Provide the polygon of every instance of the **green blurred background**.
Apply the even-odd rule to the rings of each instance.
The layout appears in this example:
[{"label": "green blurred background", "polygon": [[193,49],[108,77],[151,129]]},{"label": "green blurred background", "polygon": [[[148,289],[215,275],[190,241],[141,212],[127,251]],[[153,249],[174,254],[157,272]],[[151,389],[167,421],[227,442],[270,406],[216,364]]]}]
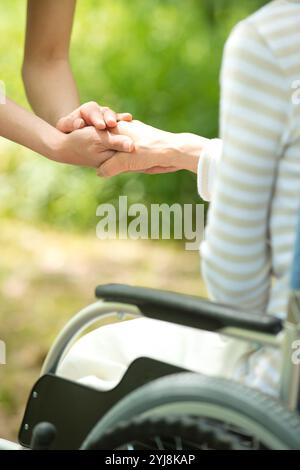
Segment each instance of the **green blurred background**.
[{"label": "green blurred background", "polygon": [[[0,241],[1,245],[0,278],[0,338],[6,341],[8,349],[7,365],[0,368],[0,437],[15,438],[26,396],[52,340],[69,316],[92,299],[94,285],[101,282],[127,282],[205,295],[205,290],[199,278],[197,253],[184,252],[183,246],[170,243],[117,241],[101,242],[95,239],[96,208],[101,202],[115,202],[120,194],[128,195],[130,202],[198,202],[195,176],[185,173],[157,176],[127,175],[108,180],[96,178],[93,171],[55,164],[1,138],[0,143],[0,214],[1,220]],[[267,1],[260,0],[79,0],[73,36],[71,58],[82,101],[95,100],[116,110],[131,112],[136,118],[158,127],[175,132],[194,132],[209,137],[216,137],[218,129],[219,74],[224,43],[233,25]],[[11,0],[2,5],[0,20],[0,79],[6,82],[8,96],[28,108],[20,74],[23,49],[26,0]]]}]

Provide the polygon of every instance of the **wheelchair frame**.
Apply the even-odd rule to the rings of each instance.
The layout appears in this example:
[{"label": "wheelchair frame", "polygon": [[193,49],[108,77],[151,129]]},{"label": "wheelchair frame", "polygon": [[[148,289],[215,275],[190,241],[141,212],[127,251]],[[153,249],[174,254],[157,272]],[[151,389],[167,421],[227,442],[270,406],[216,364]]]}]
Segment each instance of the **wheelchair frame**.
[{"label": "wheelchair frame", "polygon": [[[286,407],[295,412],[300,408],[300,360],[293,363],[292,357],[295,346],[299,348],[300,340],[300,223],[292,273],[291,292],[287,318],[284,322],[269,315],[253,314],[190,296],[137,287],[114,285],[99,286],[96,290],[96,295],[100,300],[82,310],[69,321],[58,336],[48,354],[43,366],[41,375],[56,373],[59,364],[74,342],[81,334],[85,330],[101,320],[107,324],[107,320],[112,320],[124,321],[142,316],[218,333],[224,335],[281,349],[282,353],[282,365],[280,394],[279,398]],[[23,449],[19,445],[0,439],[0,450]]]},{"label": "wheelchair frame", "polygon": [[[196,308],[193,312],[184,312],[184,317],[179,321],[175,314],[183,315],[179,307],[172,306],[174,313],[161,304],[161,299],[154,300],[161,292],[149,289],[115,285],[98,286],[97,296],[103,296],[103,300],[98,301],[79,312],[66,326],[61,332],[50,351],[45,361],[42,371],[42,375],[49,373],[55,374],[59,363],[82,332],[100,319],[106,323],[108,319],[122,321],[131,318],[137,318],[145,316],[219,333],[219,334],[250,342],[258,343],[263,346],[269,346],[281,349],[283,358],[282,363],[280,399],[290,410],[297,410],[300,392],[300,364],[292,364],[293,345],[300,341],[300,291],[293,291],[290,299],[287,319],[284,323],[267,315],[250,315],[224,306],[188,296],[170,293],[161,293],[167,296],[167,301],[171,298],[176,302],[180,297],[181,301],[186,302],[192,299]],[[215,325],[214,321],[216,312],[222,320],[223,324]],[[122,299],[124,303],[108,301],[112,299]],[[239,316],[238,326],[234,325]],[[212,306],[208,312],[208,306]]]},{"label": "wheelchair frame", "polygon": [[[280,321],[267,316],[252,315],[250,319],[248,314],[244,312],[239,312],[233,309],[196,298],[168,293],[168,298],[180,297],[183,302],[192,299],[198,306],[198,310],[188,317],[184,314],[184,320],[179,323],[189,326],[196,326],[195,321],[198,328],[216,332],[220,334],[282,349],[283,363],[281,377],[280,400],[291,410],[297,411],[300,388],[300,364],[293,364],[292,360],[293,344],[300,339],[300,291],[292,293],[290,301],[288,318],[282,325]],[[49,352],[43,366],[41,375],[56,373],[59,363],[83,331],[100,321],[107,324],[107,320],[116,321],[125,321],[143,316],[152,317],[160,317],[160,319],[177,323],[169,315],[169,310],[164,310],[164,306],[159,308],[154,295],[161,292],[155,290],[113,285],[101,286],[97,289],[97,295],[104,298],[80,311],[67,323],[57,338]],[[19,445],[0,439],[0,450],[23,449]],[[215,323],[214,306],[218,314],[222,327],[216,327]],[[123,298],[123,302],[110,302],[114,298]],[[240,320],[241,326],[234,326],[238,315]],[[126,295],[130,296],[130,301],[124,302]],[[155,315],[151,313],[153,308],[158,308]],[[142,291],[138,299],[134,297]],[[207,314],[207,306],[211,307]],[[202,317],[201,312],[206,312]],[[208,321],[210,316],[211,323]]]}]

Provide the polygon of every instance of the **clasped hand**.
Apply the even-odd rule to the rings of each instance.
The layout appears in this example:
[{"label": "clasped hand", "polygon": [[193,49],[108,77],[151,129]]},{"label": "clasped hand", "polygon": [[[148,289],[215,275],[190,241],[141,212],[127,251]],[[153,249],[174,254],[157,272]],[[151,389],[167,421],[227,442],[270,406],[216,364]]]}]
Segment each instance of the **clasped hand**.
[{"label": "clasped hand", "polygon": [[138,121],[132,121],[132,116],[128,113],[117,114],[107,107],[101,107],[97,103],[93,102],[83,105],[67,116],[59,120],[56,127],[65,134],[68,141],[66,148],[70,149],[70,140],[71,142],[72,152],[63,159],[69,163],[97,168],[98,176],[109,177],[128,172],[139,172],[151,174],[173,172],[184,169],[196,172],[199,155],[205,139],[191,134],[175,134],[157,129]]}]

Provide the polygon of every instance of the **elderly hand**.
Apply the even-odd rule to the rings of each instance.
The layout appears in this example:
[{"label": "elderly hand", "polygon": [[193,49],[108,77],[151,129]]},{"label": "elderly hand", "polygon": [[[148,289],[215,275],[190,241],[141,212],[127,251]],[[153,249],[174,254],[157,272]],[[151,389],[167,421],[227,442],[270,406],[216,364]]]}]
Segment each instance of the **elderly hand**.
[{"label": "elderly hand", "polygon": [[119,121],[125,121],[129,122],[132,121],[132,115],[128,113],[116,113],[107,107],[103,107],[94,102],[90,102],[85,104],[84,104],[68,115],[59,120],[56,126],[58,130],[65,133],[69,133],[87,126],[93,126],[99,130],[103,130],[107,128],[112,128],[116,127]]},{"label": "elderly hand", "polygon": [[197,173],[198,160],[204,145],[207,139],[191,134],[175,134],[160,130],[138,121],[128,122],[120,122],[116,128],[112,130],[113,134],[120,134],[131,138],[134,143],[134,151],[129,154],[119,152],[103,163],[98,169],[97,174],[103,177],[111,177],[122,173],[131,172],[139,172],[151,174],[175,172],[176,171],[185,169]]}]

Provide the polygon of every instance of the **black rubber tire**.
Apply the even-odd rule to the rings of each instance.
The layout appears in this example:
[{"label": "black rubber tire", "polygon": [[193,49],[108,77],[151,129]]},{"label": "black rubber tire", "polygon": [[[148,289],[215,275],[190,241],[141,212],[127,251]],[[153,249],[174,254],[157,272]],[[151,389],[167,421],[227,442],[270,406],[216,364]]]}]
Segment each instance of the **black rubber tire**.
[{"label": "black rubber tire", "polygon": [[[101,438],[96,443],[96,447],[90,448],[90,450],[125,450],[129,444],[131,450],[139,446],[153,450],[164,450],[168,449],[175,450],[176,439],[180,438],[180,448],[176,448],[178,450],[204,449],[227,450],[246,450],[238,436],[232,434],[227,429],[223,429],[219,424],[195,417],[186,416],[144,417],[141,415],[128,421],[121,422],[109,431],[103,434]],[[161,442],[157,445],[157,438]]]},{"label": "black rubber tire", "polygon": [[[213,378],[193,373],[181,373],[164,377],[147,384],[132,392],[118,403],[103,417],[89,434],[82,445],[81,449],[97,448],[97,443],[105,433],[113,428],[120,422],[130,420],[145,413],[149,416],[153,415],[161,409],[164,416],[168,415],[168,411],[164,411],[162,407],[176,405],[176,414],[181,413],[180,405],[193,404],[204,406],[205,412],[196,416],[207,418],[216,418],[216,416],[210,416],[208,409],[212,406],[216,409],[220,409],[220,415],[217,419],[223,420],[222,414],[227,415],[226,423],[228,420],[228,413],[232,424],[237,426],[241,419],[256,429],[260,436],[255,436],[269,449],[281,449],[300,450],[300,418],[298,414],[291,412],[278,402],[266,395],[237,383],[225,379]],[[276,443],[276,447],[268,442],[264,442],[264,435]],[[246,424],[243,428],[246,432],[250,432]]]}]

